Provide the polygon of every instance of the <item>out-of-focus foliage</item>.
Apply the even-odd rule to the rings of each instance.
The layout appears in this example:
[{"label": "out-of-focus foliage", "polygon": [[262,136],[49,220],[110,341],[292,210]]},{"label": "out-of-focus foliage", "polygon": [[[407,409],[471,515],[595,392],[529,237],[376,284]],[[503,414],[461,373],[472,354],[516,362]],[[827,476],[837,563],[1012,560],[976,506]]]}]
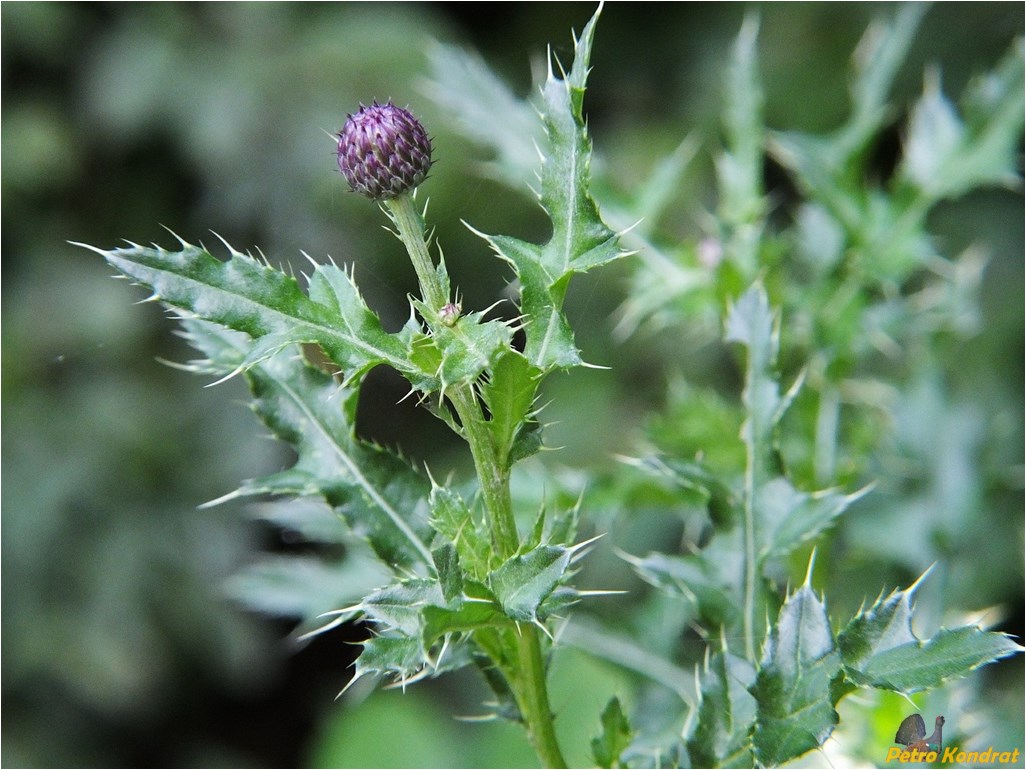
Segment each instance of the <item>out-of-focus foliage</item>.
[{"label": "out-of-focus foliage", "polygon": [[[152,359],[184,360],[188,354],[153,308],[132,308],[106,270],[63,244],[67,239],[111,244],[121,237],[167,242],[161,223],[195,241],[214,227],[231,243],[260,245],[274,255],[324,254],[356,263],[364,294],[391,331],[403,324],[411,280],[374,210],[341,191],[327,136],[357,104],[378,97],[420,107],[440,155],[428,187],[450,270],[473,306],[501,291],[507,274],[480,269],[494,262],[457,220],[542,241],[546,226],[528,198],[471,172],[475,154],[425,96],[432,37],[471,43],[524,94],[529,89],[523,54],[582,26],[592,7],[562,4],[496,6],[485,21],[428,5],[145,4],[95,5],[16,3],[3,5],[3,400],[6,407],[3,504],[4,764],[295,764],[302,755],[327,765],[387,764],[390,746],[355,758],[344,734],[349,703],[338,714],[327,705],[346,677],[337,644],[321,658],[312,647],[286,680],[270,633],[222,602],[222,582],[256,554],[258,536],[288,550],[307,548],[307,533],[285,526],[286,538],[240,525],[237,507],[196,512],[196,504],[291,462],[251,438],[256,423],[237,402],[242,388],[232,382],[207,391]],[[872,330],[898,329],[915,367],[878,350],[873,361],[903,384],[837,392],[840,431],[854,451],[827,461],[805,441],[820,425],[817,383],[847,372],[812,366],[783,432],[781,450],[796,477],[813,488],[830,466],[849,483],[902,471],[853,508],[839,533],[821,545],[813,585],[828,588],[831,615],[848,618],[883,586],[907,585],[932,561],[940,562],[918,595],[922,610],[949,608],[971,613],[944,622],[1008,619],[1000,627],[1021,633],[1022,547],[1022,199],[991,189],[933,207],[926,220],[938,252],[959,261],[926,259],[948,291],[919,292],[918,280],[878,287]],[[587,110],[607,188],[599,197],[616,228],[665,203],[633,232],[665,275],[650,306],[618,317],[623,331],[650,312],[673,330],[608,343],[624,284],[588,278],[569,293],[567,307],[589,361],[615,365],[612,372],[583,371],[549,384],[551,463],[608,470],[612,453],[636,452],[639,432],[666,454],[734,468],[744,446],[711,438],[736,435],[740,404],[717,394],[741,391],[736,366],[719,343],[715,314],[696,314],[685,331],[672,326],[677,311],[658,313],[704,281],[723,244],[701,210],[717,208],[713,169],[695,154],[714,137],[722,103],[721,74],[745,9],[721,4],[607,6]],[[969,90],[959,129],[937,94],[962,95],[971,78],[994,68],[1023,24],[1015,4],[936,5],[924,17],[907,60],[897,71],[891,104],[908,105],[922,93],[924,64],[934,64],[921,113],[884,115],[878,140],[864,150],[871,179],[890,179],[902,124],[945,127],[950,156],[985,124],[1000,77]],[[766,125],[822,135],[845,121],[847,55],[881,5],[789,4],[762,8],[758,47]],[[563,639],[602,645],[608,656],[686,692],[698,642],[678,606],[634,579],[625,563],[600,549],[582,580],[632,588],[629,600],[607,599],[618,634],[568,628]],[[924,712],[966,715],[953,738],[977,745],[1022,745],[1021,661],[915,699]],[[619,547],[632,554],[666,549],[695,533],[698,505],[682,507],[672,481],[620,481],[605,518]],[[416,457],[437,457],[453,444],[401,399],[403,386],[376,371],[375,396],[360,403],[357,423]],[[804,254],[807,275],[832,268],[820,260],[844,248],[845,238],[824,210],[789,211],[792,189],[778,163],[768,163],[766,217],[794,214],[796,242],[775,243],[763,259]],[[838,747],[878,762],[908,704],[886,692],[870,707],[841,701]],[[268,612],[299,615],[329,603],[344,581],[376,578],[360,570],[352,575],[318,574],[267,596]],[[654,746],[678,730],[679,695],[654,687],[624,708]],[[588,725],[580,746],[602,732],[601,711],[620,684],[595,693],[573,714]],[[786,383],[808,360],[800,353],[806,325],[797,322],[782,329],[796,353],[781,361]],[[891,313],[893,298],[914,299],[926,309],[917,328]],[[775,300],[794,310],[804,285],[767,282]],[[925,177],[928,152],[897,174],[910,183]],[[444,689],[429,689],[446,720],[458,701]],[[635,634],[667,659],[643,664]],[[566,503],[577,502],[583,479],[567,474]],[[309,748],[312,723],[325,723],[321,748]],[[606,492],[592,482],[589,505],[598,512]],[[527,473],[519,482],[525,500],[539,496]],[[883,336],[866,334],[845,344],[888,343]],[[858,463],[866,446],[879,449],[870,465]],[[280,523],[284,514],[261,508],[255,515]],[[643,422],[653,405],[669,417]]]},{"label": "out-of-focus foliage", "polygon": [[[687,350],[719,349],[720,323],[727,325],[724,341],[744,344],[743,413],[738,415],[732,375],[715,360],[683,360],[664,344],[652,362],[672,380],[668,409],[651,414],[647,434],[654,457],[630,462],[647,477],[631,486],[625,471],[613,474],[610,503],[619,521],[638,521],[633,506],[643,493],[683,520],[682,556],[628,557],[643,578],[678,598],[684,609],[677,621],[726,638],[710,671],[720,670],[741,647],[754,664],[759,640],[748,615],[773,618],[788,571],[785,558],[850,507],[839,539],[827,541],[839,600],[853,603],[878,590],[852,578],[844,559],[873,575],[908,575],[908,582],[933,563],[940,589],[922,609],[931,626],[941,623],[940,609],[985,607],[1008,587],[1021,584],[1022,517],[993,505],[1017,489],[1018,462],[992,465],[978,455],[983,410],[976,393],[955,390],[961,351],[994,331],[980,325],[980,287],[993,237],[1002,249],[1002,235],[978,230],[954,254],[932,232],[931,214],[942,203],[988,187],[1021,188],[1023,81],[1022,38],[1013,39],[964,85],[958,107],[943,94],[939,65],[930,63],[921,94],[904,113],[892,93],[928,7],[909,3],[873,24],[857,47],[849,83],[850,114],[835,127],[808,132],[769,130],[757,47],[758,19],[750,16],[742,26],[723,78],[722,150],[715,155],[717,204],[697,234],[681,239],[658,226],[673,210],[673,190],[697,152],[698,138],[690,135],[631,190],[613,176],[602,204],[613,222],[645,217],[631,235],[641,249],[618,327],[635,342],[643,332],[677,342],[687,334]],[[752,734],[720,735],[709,723],[733,708],[727,694],[703,704],[695,727],[695,704],[680,704],[688,750],[699,765],[753,761],[775,765],[822,743],[838,720],[828,701],[821,715],[808,708],[831,692],[835,701],[856,684],[913,691],[943,682],[954,659],[982,661],[959,646],[971,636],[984,659],[991,640],[1011,653],[1015,646],[971,628],[942,632],[924,646],[907,630],[905,647],[873,651],[880,661],[851,657],[860,614],[837,639],[843,653],[838,659],[825,610],[808,596],[801,600],[803,624],[788,620],[791,597],[771,630],[758,676],[740,677],[757,701]],[[435,54],[436,90],[458,116],[461,89],[475,89],[478,101],[494,90],[474,61],[442,48]],[[493,172],[513,184],[524,138],[512,128],[487,134],[464,122],[462,131],[494,152]],[[789,687],[771,653],[797,633],[820,653],[793,663],[803,689],[818,683],[820,695]],[[757,319],[746,294],[722,321],[722,306],[758,278],[781,309],[780,327]],[[980,565],[975,538],[1005,531],[995,563]],[[658,610],[637,620],[640,639],[651,640],[666,621]],[[805,486],[868,484],[858,495],[797,492]],[[628,664],[615,648],[584,633],[575,642]],[[989,408],[995,424],[1012,412],[1021,427],[1021,409],[1008,399]],[[779,366],[796,384],[783,398],[773,370]],[[886,131],[898,138],[891,157],[879,156]],[[983,488],[988,475],[1005,478],[986,498]],[[767,168],[787,173],[790,188],[768,176]],[[686,762],[670,740],[665,760]],[[971,571],[979,580],[951,581],[949,574]],[[624,625],[622,612],[609,615],[610,630]],[[991,365],[994,371],[1013,363],[1006,355]],[[1014,249],[994,259],[1022,259]],[[817,675],[832,655],[831,670]],[[867,617],[884,613],[874,604]]]}]

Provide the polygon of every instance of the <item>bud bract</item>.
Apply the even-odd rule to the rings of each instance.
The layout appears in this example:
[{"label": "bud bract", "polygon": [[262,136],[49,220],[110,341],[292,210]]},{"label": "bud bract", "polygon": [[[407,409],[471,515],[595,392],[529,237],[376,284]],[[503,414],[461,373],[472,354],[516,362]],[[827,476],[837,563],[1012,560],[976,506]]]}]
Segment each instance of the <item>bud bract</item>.
[{"label": "bud bract", "polygon": [[422,124],[407,110],[388,103],[382,106],[375,102],[369,107],[362,106],[357,113],[349,116],[343,129],[338,135],[338,164],[351,189],[375,200],[394,198],[414,188],[425,180],[431,165],[431,142]]}]

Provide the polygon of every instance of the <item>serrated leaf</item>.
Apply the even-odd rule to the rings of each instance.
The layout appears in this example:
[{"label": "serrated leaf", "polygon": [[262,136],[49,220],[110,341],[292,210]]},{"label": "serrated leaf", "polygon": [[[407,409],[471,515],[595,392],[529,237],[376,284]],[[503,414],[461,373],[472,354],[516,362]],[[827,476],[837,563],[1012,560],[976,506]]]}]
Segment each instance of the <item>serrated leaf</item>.
[{"label": "serrated leaf", "polygon": [[825,607],[807,584],[788,597],[768,638],[763,659],[751,692],[757,702],[757,717],[752,739],[756,761],[765,766],[779,765],[821,745],[830,735],[839,717],[831,704],[831,682],[841,668],[840,656],[834,646],[834,639]]},{"label": "serrated leaf", "polygon": [[1022,647],[1005,634],[984,631],[980,628],[967,626],[956,629],[943,629],[926,642],[915,641],[874,654],[863,663],[857,671],[848,670],[849,677],[860,684],[907,693],[912,693],[937,687],[947,680],[964,676],[981,666],[1022,651]]},{"label": "serrated leaf", "polygon": [[885,599],[882,595],[867,609],[861,610],[838,636],[837,641],[844,665],[857,670],[876,654],[917,640],[911,628],[912,607],[911,600],[918,582],[906,590],[893,592]]},{"label": "serrated leaf", "polygon": [[767,557],[784,557],[828,528],[849,506],[864,493],[845,495],[833,490],[825,490],[811,494],[799,491],[785,478],[779,477],[770,480],[757,491],[755,506],[760,523],[760,531],[764,540],[760,545],[760,555]]},{"label": "serrated leaf", "polygon": [[461,597],[463,589],[463,575],[459,563],[458,553],[453,543],[445,543],[432,550],[432,555],[442,594],[446,604],[451,606],[455,600]]},{"label": "serrated leaf", "polygon": [[620,759],[622,754],[630,745],[633,735],[633,731],[626,715],[617,697],[612,697],[601,714],[602,733],[591,741],[592,754],[599,768],[616,768],[621,766]]},{"label": "serrated leaf", "polygon": [[542,601],[536,612],[536,617],[540,622],[552,617],[566,618],[566,611],[581,601],[584,595],[573,587],[565,585],[559,585]]},{"label": "serrated leaf", "polygon": [[517,433],[527,420],[533,406],[539,381],[540,371],[529,363],[525,357],[514,351],[510,351],[499,359],[492,368],[486,381],[481,388],[481,394],[491,415],[488,426],[495,444],[500,463],[507,467],[511,467],[510,455]]},{"label": "serrated leaf", "polygon": [[1022,650],[1005,634],[986,632],[976,627],[968,626],[952,630],[943,629],[925,643],[916,637],[911,627],[912,613],[911,599],[919,581],[908,589],[892,592],[888,597],[879,599],[869,608],[858,613],[837,638],[847,677],[856,684],[911,693],[936,687],[946,680],[963,676],[983,665]]},{"label": "serrated leaf", "polygon": [[462,317],[451,327],[442,327],[436,331],[435,340],[442,353],[442,363],[439,377],[444,388],[454,384],[470,384],[475,382],[486,369],[491,368],[502,355],[509,350],[512,339],[512,332],[506,324],[498,321],[482,321],[480,312]]},{"label": "serrated leaf", "polygon": [[1024,103],[1022,40],[1018,40],[994,74],[974,83],[966,98],[972,121],[969,127],[965,124],[953,105],[941,92],[939,76],[936,72],[928,72],[923,95],[914,108],[909,124],[901,175],[934,201],[959,196],[976,187],[1010,183],[1017,180],[1017,154],[1022,132]]},{"label": "serrated leaf", "polygon": [[[758,283],[747,290],[728,311],[724,341],[741,343],[747,350],[743,399],[746,410],[746,418],[741,429],[741,436],[747,448],[749,489],[745,491],[751,496],[767,479],[773,450],[772,431],[780,417],[785,402],[781,397],[778,383],[772,372],[779,346],[779,337],[774,315],[764,288]],[[751,505],[754,501],[747,499],[746,504]]]},{"label": "serrated leaf", "polygon": [[[426,544],[429,533],[426,511],[427,481],[401,459],[383,449],[360,441],[354,434],[357,391],[341,387],[327,374],[306,364],[298,350],[285,350],[249,369],[245,375],[254,396],[254,409],[278,437],[294,445],[298,454],[296,464],[286,471],[245,483],[236,495],[270,494],[319,495],[343,516],[353,531],[367,539],[379,557],[389,565],[409,567],[418,563],[431,564],[431,554]],[[190,342],[210,357],[206,365],[213,370],[230,371],[246,356],[248,341],[244,336],[203,322],[191,320],[184,321]]]},{"label": "serrated leaf", "polygon": [[418,673],[427,662],[425,659],[418,640],[402,636],[376,636],[364,642],[363,650],[355,662],[354,681],[366,675],[391,674],[401,679],[406,679]]},{"label": "serrated leaf", "polygon": [[422,612],[426,606],[446,607],[439,581],[424,579],[413,579],[394,584],[378,590],[364,597],[358,607],[368,618],[395,630],[408,637],[419,637],[423,628]]},{"label": "serrated leaf", "polygon": [[606,227],[589,192],[591,143],[583,116],[583,100],[595,27],[598,17],[597,11],[575,45],[573,68],[561,78],[556,76],[551,65],[544,85],[541,114],[546,134],[541,150],[544,157],[541,174],[540,203],[552,222],[553,231],[550,240],[540,247],[510,237],[482,235],[500,255],[514,266],[521,283],[521,307],[527,340],[525,354],[529,362],[543,371],[582,364],[569,323],[561,310],[572,273],[582,272],[624,256],[614,233]]},{"label": "serrated leaf", "polygon": [[729,309],[725,326],[724,341],[742,343],[749,351],[751,366],[761,372],[767,370],[775,361],[779,344],[779,339],[776,327],[775,315],[770,306],[768,296],[761,284],[751,286]]},{"label": "serrated leaf", "polygon": [[524,180],[533,178],[539,165],[538,147],[545,138],[537,117],[537,109],[527,101],[519,98],[498,78],[478,55],[445,44],[435,44],[428,53],[432,74],[427,90],[429,95],[452,118],[460,132],[476,143],[487,147],[495,153],[495,159],[487,164],[490,172],[515,189],[525,192]]},{"label": "serrated leaf", "polygon": [[[154,298],[204,319],[251,336],[262,356],[269,356],[293,342],[318,343],[351,380],[378,364],[386,363],[403,373],[417,374],[407,362],[404,343],[399,337],[385,333],[375,315],[366,307],[347,274],[333,266],[319,266],[311,280],[311,288],[324,305],[303,294],[296,279],[233,249],[228,260],[219,260],[204,249],[182,242],[182,251],[170,252],[160,248],[135,246],[107,251],[94,249],[119,271],[153,291]],[[243,359],[248,366],[258,362],[251,357]]]},{"label": "serrated leaf", "polygon": [[686,743],[694,767],[745,767],[754,765],[750,734],[756,715],[756,702],[749,690],[755,683],[756,669],[750,662],[724,650],[715,654],[709,659],[700,681],[701,700],[695,730]]},{"label": "serrated leaf", "polygon": [[456,609],[434,606],[426,606],[423,611],[423,625],[422,638],[426,647],[437,639],[447,634],[462,632],[472,632],[487,628],[509,625],[510,621],[487,588],[480,584],[467,585],[467,597]]},{"label": "serrated leaf", "polygon": [[680,597],[688,603],[695,614],[699,614],[711,623],[731,627],[738,618],[737,595],[740,588],[740,557],[723,561],[715,556],[721,549],[714,547],[713,551],[681,556],[653,553],[642,559],[632,559],[631,564],[641,577],[651,584]]},{"label": "serrated leaf", "polygon": [[562,308],[569,277],[550,273],[542,263],[543,248],[509,236],[484,236],[498,255],[513,265],[520,282],[520,305],[527,342],[524,352],[530,363],[542,370],[579,365],[581,360],[569,322],[563,313]]},{"label": "serrated leaf", "polygon": [[346,559],[338,562],[329,562],[312,556],[284,555],[269,555],[233,574],[225,587],[230,596],[256,611],[279,617],[310,619],[347,603],[387,578],[387,571],[377,560],[348,555]]},{"label": "serrated leaf", "polygon": [[489,575],[489,585],[509,618],[520,621],[532,621],[536,619],[539,606],[552,592],[566,571],[572,551],[564,547],[545,545],[534,549],[525,554],[512,557]]},{"label": "serrated leaf", "polygon": [[[348,380],[356,379],[370,368],[384,361],[406,375],[411,370],[406,360],[404,344],[399,336],[385,332],[377,315],[368,308],[354,281],[352,272],[347,272],[332,264],[318,265],[310,279],[309,292],[311,300],[330,309],[346,337],[354,341],[347,350],[344,346],[335,355],[330,347],[325,347],[325,351],[331,359],[341,366]],[[382,359],[383,353],[387,353],[387,359]]]},{"label": "serrated leaf", "polygon": [[479,530],[471,511],[457,491],[448,487],[436,486],[432,488],[429,501],[432,518],[432,526],[445,542],[454,544],[464,569],[477,578],[484,578],[487,574],[491,553],[489,540],[486,534]]},{"label": "serrated leaf", "polygon": [[[482,313],[473,313],[461,317],[451,326],[439,325],[430,336],[418,334],[413,337],[410,358],[428,377],[428,382],[437,380],[443,390],[456,385],[473,385],[485,370],[491,368],[510,347],[513,333],[503,321],[482,321]],[[426,318],[429,311],[420,301],[415,300],[414,305]]]}]

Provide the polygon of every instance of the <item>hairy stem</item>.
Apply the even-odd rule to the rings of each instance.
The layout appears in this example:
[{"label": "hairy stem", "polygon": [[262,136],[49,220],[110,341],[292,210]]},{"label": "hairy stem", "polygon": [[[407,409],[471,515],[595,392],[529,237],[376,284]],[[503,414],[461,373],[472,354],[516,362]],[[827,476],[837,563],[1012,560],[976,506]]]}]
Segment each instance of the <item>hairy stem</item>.
[{"label": "hairy stem", "polygon": [[[488,516],[493,545],[500,556],[509,557],[518,550],[519,542],[509,489],[509,472],[502,467],[472,386],[453,386],[445,393],[456,412],[472,454]],[[408,251],[418,276],[423,299],[428,308],[427,324],[436,329],[440,321],[437,313],[451,300],[431,260],[425,238],[423,221],[408,194],[384,202]]]},{"label": "hairy stem", "polygon": [[529,626],[521,629],[518,650],[523,685],[520,689],[520,705],[531,743],[546,768],[566,768],[567,764],[563,756],[554,731],[554,723],[547,692],[545,664],[541,648],[541,641],[537,628]]},{"label": "hairy stem", "polygon": [[[487,513],[493,546],[502,559],[508,558],[516,552],[520,544],[511,502],[509,469],[501,462],[472,385],[450,387],[446,394],[458,417],[472,454]],[[538,630],[527,625],[516,638],[519,674],[511,678],[528,734],[533,747],[546,767],[567,767],[555,736],[552,715],[547,692],[545,664]],[[385,205],[410,256],[417,274],[427,311],[425,320],[433,330],[441,323],[438,312],[451,300],[429,255],[422,218],[407,194],[385,201]]]}]

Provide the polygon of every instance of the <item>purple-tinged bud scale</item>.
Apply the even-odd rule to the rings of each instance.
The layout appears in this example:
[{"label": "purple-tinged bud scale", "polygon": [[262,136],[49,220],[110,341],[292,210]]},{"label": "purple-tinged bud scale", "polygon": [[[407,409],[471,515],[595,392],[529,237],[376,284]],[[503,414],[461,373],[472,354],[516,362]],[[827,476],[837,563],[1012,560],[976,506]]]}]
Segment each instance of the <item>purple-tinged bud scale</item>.
[{"label": "purple-tinged bud scale", "polygon": [[439,319],[444,326],[450,327],[454,326],[460,317],[461,309],[460,305],[456,303],[447,303],[438,311]]},{"label": "purple-tinged bud scale", "polygon": [[374,200],[395,198],[416,187],[424,181],[432,164],[430,139],[422,124],[407,110],[388,103],[382,106],[375,102],[369,107],[362,106],[355,115],[349,115],[344,127],[338,134],[337,160],[339,168],[352,190]]}]

